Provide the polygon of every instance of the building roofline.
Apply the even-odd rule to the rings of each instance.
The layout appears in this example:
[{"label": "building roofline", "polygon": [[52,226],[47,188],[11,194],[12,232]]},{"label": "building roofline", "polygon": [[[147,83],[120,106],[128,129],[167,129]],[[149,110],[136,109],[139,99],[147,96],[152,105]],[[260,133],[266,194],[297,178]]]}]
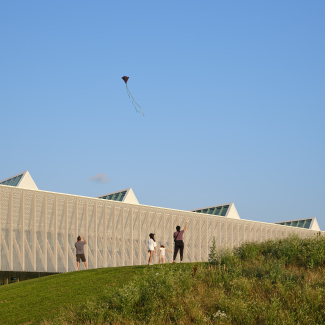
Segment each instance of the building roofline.
[{"label": "building roofline", "polygon": [[[186,210],[180,210],[176,209],[153,206],[152,206],[141,204],[128,203],[117,201],[113,201],[104,199],[100,199],[96,197],[90,197],[84,196],[65,193],[53,192],[41,190],[38,190],[19,188],[0,184],[0,187],[4,187],[8,188],[12,190],[19,190],[23,191],[24,190],[36,192],[40,192],[52,194],[63,195],[67,195],[80,198],[90,199],[97,200],[101,200],[105,202],[109,202],[122,204],[129,205],[133,205],[141,208],[141,206],[151,208],[158,208],[160,209],[172,211],[186,213],[192,213],[196,215],[198,214],[198,213]],[[259,223],[270,225],[270,226],[275,225],[275,223],[271,223],[267,222],[259,221],[244,219],[238,219],[238,222],[243,222],[247,221],[256,223],[261,224]],[[230,220],[229,219],[222,217],[218,216],[214,216],[206,214],[202,215],[214,217],[219,217],[226,220]],[[315,232],[315,230],[313,230],[305,228],[298,228],[301,229],[313,231]],[[277,223],[276,226],[284,227],[288,227],[290,226],[279,225]],[[320,230],[320,232],[325,232],[325,231]]]}]

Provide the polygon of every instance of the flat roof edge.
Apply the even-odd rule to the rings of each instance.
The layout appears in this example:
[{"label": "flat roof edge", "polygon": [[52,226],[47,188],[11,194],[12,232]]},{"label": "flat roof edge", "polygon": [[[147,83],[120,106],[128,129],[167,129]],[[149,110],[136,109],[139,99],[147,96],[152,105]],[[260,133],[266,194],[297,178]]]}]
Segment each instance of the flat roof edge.
[{"label": "flat roof edge", "polygon": [[[128,205],[132,205],[138,207],[142,207],[140,206],[151,208],[157,208],[165,210],[169,210],[177,212],[188,213],[192,213],[195,215],[201,214],[205,216],[208,216],[216,218],[221,218],[225,220],[231,220],[239,222],[243,222],[247,221],[260,224],[264,224],[274,226],[274,225],[282,227],[287,227],[294,228],[290,226],[279,225],[274,223],[259,221],[244,219],[239,219],[227,218],[219,216],[213,216],[206,214],[199,213],[186,210],[180,210],[176,209],[153,206],[152,206],[141,204],[128,203],[117,201],[102,199],[100,199],[96,197],[89,197],[71,194],[56,192],[47,191],[41,190],[36,190],[20,188],[4,185],[0,185],[0,189],[2,187],[7,188],[12,190],[23,191],[41,192],[46,193],[53,194],[70,196],[75,197],[89,199],[97,200],[101,200],[105,202],[109,202]],[[319,231],[303,228],[296,228],[299,229],[308,231],[319,232],[324,232],[325,234],[325,231]]]}]

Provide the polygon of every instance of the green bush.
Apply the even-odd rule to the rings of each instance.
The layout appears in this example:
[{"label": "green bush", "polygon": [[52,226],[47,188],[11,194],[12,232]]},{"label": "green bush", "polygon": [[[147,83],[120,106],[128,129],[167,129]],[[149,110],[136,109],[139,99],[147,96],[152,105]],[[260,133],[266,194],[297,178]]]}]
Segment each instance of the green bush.
[{"label": "green bush", "polygon": [[[77,314],[77,322],[75,317],[69,321],[79,323],[94,323],[98,324],[125,323],[132,323],[151,324],[168,322],[175,323],[180,323],[188,312],[182,303],[180,297],[186,297],[191,291],[194,279],[191,275],[192,269],[190,265],[185,264],[180,268],[173,265],[156,266],[150,267],[145,273],[140,276],[136,276],[127,284],[113,291],[108,291],[96,301],[82,305]],[[192,304],[191,308],[195,307]]]},{"label": "green bush", "polygon": [[246,243],[233,250],[217,250],[214,239],[209,256],[209,263],[175,265],[171,264],[151,266],[140,276],[136,276],[126,284],[95,299],[82,305],[77,309],[66,312],[56,321],[61,324],[65,322],[71,324],[174,324],[259,324],[286,324],[325,324],[325,288],[324,269],[320,267],[325,257],[325,240],[320,236],[304,239],[293,236],[285,239],[260,243]]},{"label": "green bush", "polygon": [[317,236],[303,239],[297,236],[293,236],[280,240],[273,241],[271,240],[260,243],[246,243],[235,249],[233,254],[242,260],[256,259],[264,257],[265,258],[273,258],[283,260],[286,265],[293,265],[312,269],[312,268],[321,266],[325,259],[325,237],[318,235]]}]

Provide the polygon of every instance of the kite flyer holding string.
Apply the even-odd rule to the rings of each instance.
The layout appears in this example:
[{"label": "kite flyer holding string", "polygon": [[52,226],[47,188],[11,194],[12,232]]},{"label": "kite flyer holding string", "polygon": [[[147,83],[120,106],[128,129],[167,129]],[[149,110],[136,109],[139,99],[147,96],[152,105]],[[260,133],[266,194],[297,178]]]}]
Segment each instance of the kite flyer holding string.
[{"label": "kite flyer holding string", "polygon": [[76,251],[76,252],[77,270],[79,271],[80,258],[83,263],[84,263],[86,270],[88,269],[86,259],[84,253],[84,245],[88,243],[87,242],[83,236],[84,241],[81,241],[81,237],[79,235],[77,238],[77,242],[75,243]]},{"label": "kite flyer holding string", "polygon": [[186,224],[183,230],[182,231],[180,226],[177,226],[176,228],[176,232],[174,232],[174,243],[175,241],[174,250],[173,263],[175,263],[176,257],[177,256],[179,249],[180,251],[180,262],[184,261],[183,260],[184,245],[183,238],[184,232],[186,231],[187,227],[187,221]]}]

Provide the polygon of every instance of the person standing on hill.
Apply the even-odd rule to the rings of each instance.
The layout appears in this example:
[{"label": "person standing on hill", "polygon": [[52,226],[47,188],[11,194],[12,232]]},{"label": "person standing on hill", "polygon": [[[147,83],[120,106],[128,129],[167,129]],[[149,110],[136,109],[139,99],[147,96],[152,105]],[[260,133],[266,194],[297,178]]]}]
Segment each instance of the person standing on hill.
[{"label": "person standing on hill", "polygon": [[166,255],[166,251],[170,252],[171,253],[173,252],[171,251],[167,249],[166,249],[164,244],[161,244],[161,246],[158,252],[159,258],[159,264],[162,263],[160,264],[164,264],[165,257]]},{"label": "person standing on hill", "polygon": [[84,263],[86,270],[88,269],[86,259],[84,253],[84,245],[87,244],[87,243],[84,237],[83,236],[84,241],[81,241],[81,237],[79,236],[77,237],[77,241],[75,244],[76,250],[76,254],[77,268],[79,272],[79,270],[80,258],[83,263]]},{"label": "person standing on hill", "polygon": [[156,250],[157,244],[155,240],[153,232],[149,234],[148,246],[148,250],[149,256],[148,265],[153,265],[153,253],[157,251]]},{"label": "person standing on hill", "polygon": [[180,251],[180,259],[181,263],[183,260],[184,244],[183,239],[183,235],[187,228],[187,221],[185,227],[182,231],[181,228],[182,227],[178,226],[176,228],[176,232],[174,232],[174,243],[175,241],[174,250],[173,263],[175,263],[176,257],[178,253],[179,249]]}]

